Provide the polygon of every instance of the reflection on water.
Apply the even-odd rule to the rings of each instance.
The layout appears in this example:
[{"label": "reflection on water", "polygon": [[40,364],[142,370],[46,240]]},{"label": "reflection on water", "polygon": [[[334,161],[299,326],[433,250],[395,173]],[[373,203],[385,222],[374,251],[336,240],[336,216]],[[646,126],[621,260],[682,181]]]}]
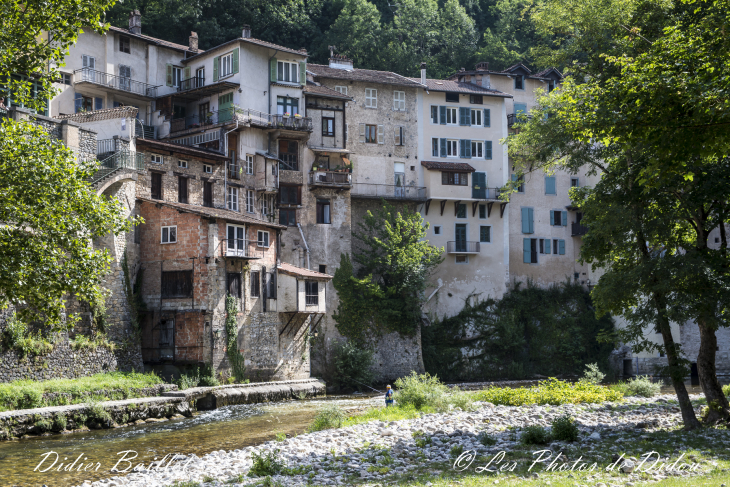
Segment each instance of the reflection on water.
[{"label": "reflection on water", "polygon": [[[359,397],[341,397],[269,404],[231,406],[201,413],[193,418],[112,429],[0,442],[0,483],[4,486],[42,486],[60,487],[79,484],[86,479],[92,480],[117,475],[109,472],[122,456],[119,452],[133,450],[139,455],[134,460],[135,465],[142,462],[146,465],[169,454],[185,454],[194,453],[200,456],[215,450],[230,450],[261,443],[273,439],[277,433],[298,434],[303,432],[324,402],[334,402],[344,409],[352,411],[369,406],[373,398],[364,395]],[[34,471],[44,455],[51,451],[58,452],[59,458],[53,469],[46,472]],[[75,465],[94,463],[93,467],[86,471],[56,471],[62,464],[69,464],[83,454],[83,458]],[[38,470],[44,470],[52,465],[57,456],[51,454]],[[96,463],[102,464],[95,472]]]}]

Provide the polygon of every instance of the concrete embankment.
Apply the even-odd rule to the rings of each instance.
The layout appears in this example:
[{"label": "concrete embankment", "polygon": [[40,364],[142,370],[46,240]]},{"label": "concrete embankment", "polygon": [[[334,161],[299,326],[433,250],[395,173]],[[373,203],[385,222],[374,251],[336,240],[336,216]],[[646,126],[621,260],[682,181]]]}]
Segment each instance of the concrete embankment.
[{"label": "concrete embankment", "polygon": [[158,397],[150,397],[82,404],[0,412],[0,440],[6,440],[28,435],[43,435],[95,429],[119,427],[130,424],[163,421],[173,418],[190,417],[197,410],[210,410],[229,405],[261,403],[314,397],[325,394],[325,385],[316,379],[305,379],[288,381],[246,384],[238,384],[209,387],[200,387],[179,391],[164,392]]}]

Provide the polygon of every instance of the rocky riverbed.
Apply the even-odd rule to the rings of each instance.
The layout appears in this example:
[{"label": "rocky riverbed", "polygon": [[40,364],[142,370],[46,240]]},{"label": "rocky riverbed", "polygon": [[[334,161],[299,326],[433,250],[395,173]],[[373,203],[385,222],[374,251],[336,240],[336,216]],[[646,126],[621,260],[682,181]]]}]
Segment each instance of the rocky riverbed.
[{"label": "rocky riverbed", "polygon": [[[247,476],[256,456],[263,456],[283,463],[287,468],[283,475],[275,475],[270,479],[283,485],[336,485],[388,483],[397,479],[421,481],[428,485],[429,476],[476,473],[495,476],[495,484],[501,479],[519,477],[530,479],[560,471],[574,479],[574,485],[603,485],[619,482],[629,486],[637,482],[698,475],[726,466],[724,453],[730,444],[726,431],[709,430],[686,432],[679,430],[681,415],[673,396],[658,396],[650,399],[631,398],[615,403],[550,406],[498,406],[488,403],[477,403],[477,410],[423,415],[417,419],[388,422],[377,421],[344,428],[327,430],[238,450],[213,452],[199,458],[195,455],[168,457],[159,465],[139,466],[138,471],[92,483],[87,481],[82,486],[125,486],[154,487],[189,481],[211,486],[261,484],[263,479]],[[526,446],[520,442],[521,429],[530,425],[550,426],[551,420],[567,414],[575,418],[581,437],[574,443],[553,442],[547,445]],[[658,452],[646,459],[642,456],[652,451]],[[374,405],[380,405],[381,398],[371,400]],[[713,451],[697,451],[712,447]]]}]

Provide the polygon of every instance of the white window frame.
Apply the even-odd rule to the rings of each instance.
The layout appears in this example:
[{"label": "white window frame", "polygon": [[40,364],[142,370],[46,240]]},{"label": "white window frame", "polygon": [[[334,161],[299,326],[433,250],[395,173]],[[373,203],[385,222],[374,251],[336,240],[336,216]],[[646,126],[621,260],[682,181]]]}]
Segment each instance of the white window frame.
[{"label": "white window frame", "polygon": [[472,126],[483,126],[483,110],[484,109],[481,108],[477,109],[471,109],[470,117],[470,121]]},{"label": "white window frame", "polygon": [[484,141],[472,140],[471,143],[471,148],[472,158],[484,158]]},{"label": "white window frame", "polygon": [[247,190],[246,193],[246,211],[249,213],[255,213],[255,191],[253,190]]},{"label": "white window frame", "polygon": [[406,111],[405,92],[403,91],[394,91],[394,99],[393,110],[398,111]]},{"label": "white window frame", "polygon": [[[430,110],[429,117],[432,125],[438,125],[439,123],[439,106],[437,105],[430,105]],[[435,114],[435,119],[433,115],[433,114]],[[432,109],[436,109],[435,111]]]},{"label": "white window frame", "polygon": [[338,92],[344,95],[347,95],[348,91],[347,86],[342,86],[338,85],[333,89]]},{"label": "white window frame", "polygon": [[447,139],[446,143],[447,145],[446,157],[451,158],[459,158],[459,139]]},{"label": "white window frame", "polygon": [[402,126],[395,126],[394,129],[394,145],[399,146],[404,146],[405,144],[403,138],[404,140],[404,127]]},{"label": "white window frame", "polygon": [[157,154],[151,154],[150,162],[154,164],[157,164],[162,165],[164,162],[164,156]]},{"label": "white window frame", "polygon": [[377,89],[369,88],[365,88],[365,108],[377,108]]},{"label": "white window frame", "polygon": [[183,72],[183,68],[181,67],[176,66],[172,66],[172,86],[178,88],[176,87],[180,87],[180,83],[182,80]]},{"label": "white window frame", "polygon": [[268,216],[269,214],[269,198],[268,196],[264,194],[262,198],[260,198],[262,209],[262,215],[264,216]]},{"label": "white window frame", "polygon": [[203,172],[207,174],[212,174],[212,165],[204,164],[203,167]]},{"label": "white window frame", "polygon": [[187,169],[188,167],[188,162],[185,160],[178,160],[178,167],[181,168]]},{"label": "white window frame", "polygon": [[285,83],[299,84],[299,64],[295,62],[281,61],[277,61],[277,81]]},{"label": "white window frame", "polygon": [[239,204],[238,206],[239,198],[239,188],[231,186],[228,186],[228,193],[226,196],[226,206],[228,210],[233,211],[239,211]]},{"label": "white window frame", "polygon": [[[170,244],[177,243],[177,225],[171,225],[169,226],[161,226],[161,237],[160,244]],[[171,240],[170,237],[171,234],[170,229],[174,229],[174,240]],[[167,241],[165,241],[165,230],[167,230]]]},{"label": "white window frame", "polygon": [[458,125],[459,122],[458,117],[458,111],[457,107],[446,107],[446,125]]},{"label": "white window frame", "polygon": [[443,234],[441,225],[434,225],[433,230],[433,234],[438,236],[442,236]]},{"label": "white window frame", "polygon": [[246,154],[245,156],[246,174],[250,175],[254,173],[253,171],[254,161],[254,156],[250,154]]},{"label": "white window frame", "polygon": [[[270,245],[270,235],[268,231],[257,230],[257,246],[260,247],[268,248]],[[261,238],[265,236],[265,240]]]},{"label": "white window frame", "polygon": [[439,138],[433,137],[432,140],[432,157],[440,157],[440,145]]},{"label": "white window frame", "polygon": [[[247,233],[245,225],[226,224],[226,255],[238,255],[243,256],[247,255]],[[230,238],[229,240],[229,229],[234,228],[234,236],[238,234],[238,229],[242,229],[243,238],[239,239],[234,237],[234,241],[233,245]],[[239,245],[238,240],[243,240]]]},{"label": "white window frame", "polygon": [[233,52],[228,52],[230,53],[225,54],[220,57],[219,64],[219,78],[227,77],[233,74],[232,60],[233,58]]}]

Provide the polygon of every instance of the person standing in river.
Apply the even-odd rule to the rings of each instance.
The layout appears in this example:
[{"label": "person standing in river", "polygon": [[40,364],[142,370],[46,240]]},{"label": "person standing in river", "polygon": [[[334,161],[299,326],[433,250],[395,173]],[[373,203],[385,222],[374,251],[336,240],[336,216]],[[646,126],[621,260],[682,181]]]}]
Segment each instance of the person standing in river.
[{"label": "person standing in river", "polygon": [[386,407],[392,406],[394,401],[393,398],[393,391],[390,385],[387,385],[385,395],[385,403]]}]

